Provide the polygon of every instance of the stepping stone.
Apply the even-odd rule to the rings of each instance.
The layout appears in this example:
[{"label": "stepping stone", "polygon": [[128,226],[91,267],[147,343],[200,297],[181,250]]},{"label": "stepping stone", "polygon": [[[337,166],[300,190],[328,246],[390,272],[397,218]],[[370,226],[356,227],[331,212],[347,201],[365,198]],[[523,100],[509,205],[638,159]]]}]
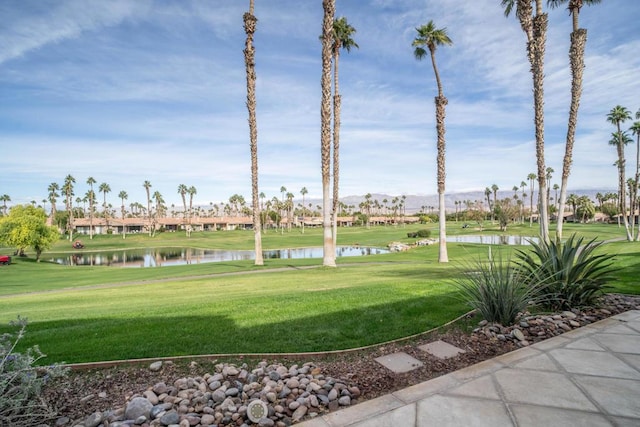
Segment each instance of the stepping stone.
[{"label": "stepping stone", "polygon": [[457,347],[440,340],[434,342],[423,345],[418,347],[419,349],[428,353],[438,358],[443,359],[451,358],[456,356],[461,353],[465,353],[465,351]]},{"label": "stepping stone", "polygon": [[422,362],[403,352],[399,352],[375,358],[375,361],[381,364],[390,370],[395,373],[406,373],[423,366]]}]

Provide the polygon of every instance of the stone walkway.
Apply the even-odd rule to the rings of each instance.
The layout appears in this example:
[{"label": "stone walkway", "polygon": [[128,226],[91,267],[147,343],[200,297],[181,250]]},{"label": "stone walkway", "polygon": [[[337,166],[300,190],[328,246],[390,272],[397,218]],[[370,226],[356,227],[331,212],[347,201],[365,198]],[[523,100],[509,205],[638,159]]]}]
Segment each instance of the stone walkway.
[{"label": "stone walkway", "polygon": [[[344,427],[509,426],[640,426],[640,310],[629,311],[478,364],[372,400],[298,424],[303,427]],[[410,372],[422,363],[402,352],[376,359],[387,368],[399,372]],[[427,344],[422,349],[442,358],[455,357],[460,349],[442,342]]]}]

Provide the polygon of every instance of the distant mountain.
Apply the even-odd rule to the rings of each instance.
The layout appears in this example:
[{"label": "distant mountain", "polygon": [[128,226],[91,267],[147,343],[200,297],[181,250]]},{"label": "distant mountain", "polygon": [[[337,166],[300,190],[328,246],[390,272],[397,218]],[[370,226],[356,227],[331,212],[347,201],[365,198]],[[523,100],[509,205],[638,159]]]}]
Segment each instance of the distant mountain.
[{"label": "distant mountain", "polygon": [[[427,206],[426,211],[432,210],[437,212],[438,204],[438,194],[431,195],[404,195],[405,210],[407,214],[413,214],[421,211],[423,206]],[[472,192],[445,193],[445,202],[447,210],[454,211],[456,201],[486,201],[484,191],[470,191]],[[567,193],[582,196],[587,196],[595,202],[596,200],[595,195],[598,193],[618,192],[614,189],[572,189]],[[352,204],[358,211],[358,206],[366,200],[364,196],[351,195],[340,198],[341,202],[351,206]],[[391,206],[393,198],[399,198],[403,197],[378,193],[371,193],[371,201],[378,201],[382,206],[384,198],[388,201],[387,206]],[[498,199],[501,199],[514,196],[514,191],[506,191],[498,190],[497,195]],[[321,199],[307,201],[315,205],[322,204]],[[529,195],[527,189],[525,189],[526,198],[525,205],[529,205]],[[555,200],[555,192],[552,188],[551,193],[551,198]],[[537,195],[537,190],[534,194],[534,204],[536,203]],[[518,191],[517,196],[521,197],[523,191]]]}]

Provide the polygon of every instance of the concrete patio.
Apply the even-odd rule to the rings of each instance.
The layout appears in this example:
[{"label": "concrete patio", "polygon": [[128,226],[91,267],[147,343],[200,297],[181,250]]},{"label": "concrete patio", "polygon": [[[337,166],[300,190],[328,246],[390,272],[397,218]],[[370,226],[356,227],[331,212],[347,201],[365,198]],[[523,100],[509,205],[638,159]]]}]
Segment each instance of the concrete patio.
[{"label": "concrete patio", "polygon": [[[298,424],[304,427],[348,427],[505,426],[640,426],[640,310],[629,311],[478,364],[372,400]],[[410,369],[412,362],[401,357],[378,362],[399,362],[399,368]],[[456,349],[438,347],[432,350],[444,352],[444,357],[455,357]]]}]

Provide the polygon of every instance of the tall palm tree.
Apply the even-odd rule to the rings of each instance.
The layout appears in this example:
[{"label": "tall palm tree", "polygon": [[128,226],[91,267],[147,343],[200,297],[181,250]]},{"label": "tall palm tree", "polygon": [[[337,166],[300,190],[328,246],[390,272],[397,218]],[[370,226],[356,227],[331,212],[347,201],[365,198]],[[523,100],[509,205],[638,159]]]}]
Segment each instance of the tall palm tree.
[{"label": "tall palm tree", "polygon": [[302,218],[303,216],[302,225],[302,232],[304,235],[305,229],[305,197],[307,193],[308,195],[308,191],[306,187],[302,187],[302,190],[301,188],[300,192],[302,196]]},{"label": "tall palm tree", "polygon": [[48,187],[48,197],[49,201],[51,204],[51,215],[52,221],[55,221],[56,211],[56,206],[57,198],[60,196],[58,192],[60,188],[58,184],[54,182],[52,182]]},{"label": "tall palm tree", "polygon": [[247,105],[249,120],[251,172],[253,215],[254,245],[255,258],[254,264],[259,266],[264,265],[262,250],[261,231],[261,222],[259,201],[258,170],[257,133],[256,104],[255,88],[256,84],[255,61],[255,49],[253,45],[253,39],[256,28],[257,19],[254,15],[254,0],[250,0],[249,7],[249,11],[243,15],[244,27],[246,38],[244,54],[246,72],[247,92]]},{"label": "tall palm tree", "polygon": [[618,201],[627,236],[627,240],[632,241],[633,237],[631,234],[627,217],[626,207],[625,170],[624,145],[632,141],[626,132],[621,131],[621,123],[631,119],[631,113],[624,107],[618,105],[612,109],[607,116],[607,120],[616,126],[617,132],[613,133],[610,144],[616,146],[618,157],[617,165],[619,174],[619,199]]},{"label": "tall palm tree", "polygon": [[550,206],[550,198],[551,184],[552,174],[555,172],[553,168],[549,167],[548,166],[545,170],[546,174],[545,176],[546,182],[546,195],[547,207],[550,211],[551,204]]},{"label": "tall palm tree", "polygon": [[331,160],[331,145],[332,141],[331,130],[331,72],[333,37],[333,26],[335,11],[335,0],[323,0],[322,43],[322,52],[321,57],[322,63],[321,86],[321,167],[323,202],[323,266],[336,267],[336,259],[335,246],[333,242],[331,214],[332,208],[330,186]]},{"label": "tall palm tree", "polygon": [[99,187],[99,192],[103,193],[103,211],[106,218],[107,212],[107,208],[106,197],[107,193],[111,192],[111,190],[110,186],[106,183],[101,183]]},{"label": "tall palm tree", "polygon": [[332,48],[334,65],[333,66],[333,138],[333,191],[332,222],[333,243],[335,247],[337,243],[337,222],[339,202],[339,153],[340,137],[341,115],[341,96],[339,92],[339,64],[340,50],[343,49],[350,52],[353,47],[360,48],[351,36],[357,31],[347,21],[344,16],[334,20],[332,38],[333,36],[333,44]]},{"label": "tall palm tree", "polygon": [[124,240],[126,238],[126,234],[125,229],[126,231],[125,222],[125,205],[124,201],[128,199],[128,195],[126,191],[123,190],[119,192],[118,196],[121,200],[121,205],[122,227],[122,236]]},{"label": "tall palm tree", "polygon": [[64,183],[62,187],[62,191],[65,196],[65,205],[68,215],[68,221],[69,241],[73,241],[73,228],[74,220],[73,215],[72,196],[74,195],[74,191],[75,178],[70,174],[65,177]]},{"label": "tall palm tree", "polygon": [[7,207],[6,203],[12,200],[9,195],[5,194],[4,194],[1,196],[0,197],[0,201],[4,202],[3,203],[3,215],[6,216],[7,216]]},{"label": "tall palm tree", "polygon": [[494,209],[496,208],[497,204],[497,192],[499,189],[499,187],[495,184],[494,183],[491,187],[491,191],[493,196],[493,208],[495,208],[491,210],[491,214],[492,220],[493,222],[494,216]]},{"label": "tall palm tree", "polygon": [[[534,118],[536,142],[537,176],[539,189],[539,209],[540,237],[544,242],[549,242],[549,221],[547,200],[544,196],[546,192],[544,144],[544,60],[548,19],[547,14],[542,12],[542,0],[501,0],[501,4],[505,9],[505,16],[509,16],[515,7],[515,13],[520,23],[521,28],[527,37],[527,49],[528,59],[530,63],[533,82],[534,102]],[[535,12],[532,4],[535,3]]]},{"label": "tall palm tree", "polygon": [[445,150],[446,146],[445,137],[445,109],[448,102],[447,98],[444,96],[442,86],[435,59],[436,46],[451,45],[452,41],[448,35],[446,28],[437,29],[432,20],[426,24],[416,28],[418,34],[411,44],[415,48],[414,55],[418,60],[422,60],[429,52],[437,84],[438,94],[435,98],[436,114],[437,144],[437,180],[439,200],[439,254],[438,261],[443,263],[448,261],[448,257],[446,243],[446,217],[445,194]]},{"label": "tall palm tree", "polygon": [[89,214],[90,226],[89,231],[90,239],[94,238],[93,237],[93,216],[94,212],[95,194],[93,190],[93,184],[96,184],[97,181],[92,177],[88,177],[86,183],[91,187],[87,193],[89,204]]},{"label": "tall palm tree", "polygon": [[183,220],[186,234],[188,237],[187,222],[187,213],[186,196],[188,189],[186,185],[184,184],[179,184],[178,189],[178,193],[180,194],[183,204]]},{"label": "tall palm tree", "polygon": [[[635,121],[629,130],[636,136],[636,162],[635,181],[637,184],[640,183],[640,121]],[[636,186],[634,190],[634,200],[638,201],[638,187]],[[635,238],[636,241],[640,241],[640,225],[638,228],[638,232]],[[632,206],[632,211],[634,220],[635,222],[635,216],[636,206]],[[636,114],[636,119],[640,119],[640,109]]]},{"label": "tall palm tree", "polygon": [[[548,4],[553,8],[568,3],[568,10],[572,17],[572,32],[570,35],[570,41],[569,56],[572,80],[571,87],[571,97],[564,157],[560,189],[560,197],[559,201],[556,199],[559,214],[563,214],[566,203],[566,196],[568,181],[572,160],[572,154],[575,138],[575,134],[582,89],[582,82],[584,66],[584,55],[587,38],[587,30],[579,27],[579,19],[580,9],[585,5],[593,5],[601,2],[598,0],[548,0]],[[556,231],[556,239],[560,242],[562,238],[563,224],[562,217],[558,216]]]},{"label": "tall palm tree", "polygon": [[155,202],[155,211],[159,218],[160,217],[164,217],[165,215],[165,204],[164,206],[165,201],[162,195],[159,191],[155,191],[152,196],[152,198]]},{"label": "tall palm tree", "polygon": [[152,231],[151,210],[151,201],[150,188],[152,187],[151,183],[147,180],[145,180],[143,184],[144,189],[145,188],[147,200],[147,212],[149,225],[149,236],[152,236],[153,230]]},{"label": "tall palm tree", "polygon": [[530,193],[530,211],[529,215],[530,219],[530,227],[532,226],[533,216],[533,198],[535,187],[535,182],[537,178],[536,174],[534,173],[529,173],[527,177],[529,181]]},{"label": "tall palm tree", "polygon": [[188,224],[187,231],[188,229],[187,237],[191,237],[192,228],[192,224],[193,204],[193,198],[196,193],[197,195],[197,190],[195,186],[190,186],[187,190],[188,195],[189,193],[189,203],[188,220]]}]

